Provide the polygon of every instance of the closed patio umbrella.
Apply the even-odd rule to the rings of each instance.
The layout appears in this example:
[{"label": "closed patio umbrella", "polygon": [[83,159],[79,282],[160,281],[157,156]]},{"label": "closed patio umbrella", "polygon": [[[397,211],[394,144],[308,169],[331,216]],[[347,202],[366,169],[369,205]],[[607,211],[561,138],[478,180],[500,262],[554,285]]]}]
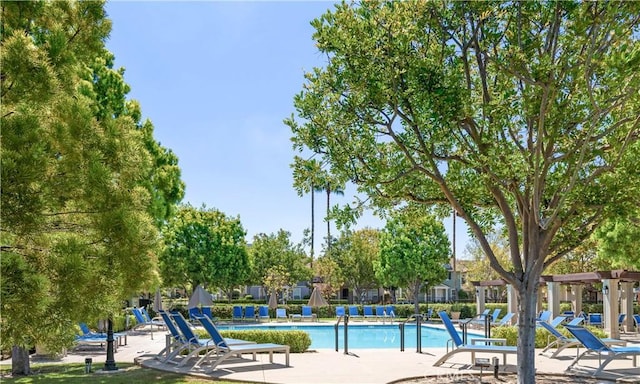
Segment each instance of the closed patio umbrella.
[{"label": "closed patio umbrella", "polygon": [[198,307],[199,306],[213,306],[213,301],[210,293],[206,291],[202,285],[198,285],[190,298],[188,305],[189,309]]},{"label": "closed patio umbrella", "polygon": [[154,312],[158,313],[158,312],[163,310],[162,305],[162,296],[160,290],[161,289],[157,289],[154,298],[153,305],[152,309],[153,307]]},{"label": "closed patio umbrella", "polygon": [[308,302],[308,305],[312,307],[316,307],[327,306],[328,304],[324,298],[321,294],[317,287],[314,287],[314,288]]}]

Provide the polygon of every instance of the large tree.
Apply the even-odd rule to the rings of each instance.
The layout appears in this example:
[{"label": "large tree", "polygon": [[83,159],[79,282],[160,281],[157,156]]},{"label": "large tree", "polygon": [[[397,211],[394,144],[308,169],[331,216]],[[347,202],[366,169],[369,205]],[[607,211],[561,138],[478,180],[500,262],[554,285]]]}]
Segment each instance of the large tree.
[{"label": "large tree", "polygon": [[175,216],[168,223],[163,233],[165,244],[165,248],[160,257],[160,263],[163,279],[166,284],[189,285],[194,288],[198,285],[202,284],[222,289],[231,301],[233,288],[248,282],[251,276],[251,266],[245,238],[246,233],[238,217],[230,217],[218,210],[204,207],[197,209],[189,205],[185,205],[180,207]]},{"label": "large tree", "polygon": [[[74,324],[110,316],[121,308],[122,301],[136,292],[157,284],[156,255],[159,243],[157,224],[163,219],[154,213],[172,210],[169,206],[181,197],[178,167],[165,181],[179,187],[171,197],[153,175],[156,156],[147,149],[153,145],[160,152],[166,151],[152,138],[152,125],[142,129],[139,107],[125,98],[129,89],[123,79],[123,70],[113,70],[113,55],[103,47],[111,25],[105,14],[102,2],[6,2],[2,3],[2,56],[0,113],[2,129],[1,175],[2,228],[0,233],[2,244],[2,347],[13,347],[13,373],[29,373],[27,349],[37,343],[55,351],[73,342]],[[33,303],[35,297],[38,303],[28,309],[29,316],[25,316],[25,304]],[[159,201],[160,193],[168,198]]]},{"label": "large tree", "polygon": [[299,196],[303,196],[306,192],[311,194],[311,221],[309,242],[310,248],[310,263],[312,268],[315,255],[315,192],[323,191],[322,184],[322,166],[316,159],[304,159],[298,156],[294,156],[294,162],[291,166],[294,171],[294,186]]},{"label": "large tree", "polygon": [[[343,3],[312,22],[317,48],[327,56],[327,65],[306,75],[307,82],[294,101],[299,120],[293,117],[286,121],[293,131],[295,147],[317,153],[331,169],[357,183],[361,192],[372,197],[378,206],[409,200],[427,205],[448,204],[465,220],[497,272],[519,292],[518,381],[534,383],[535,367],[534,335],[539,278],[543,270],[582,242],[613,212],[629,209],[639,201],[637,186],[640,178],[637,167],[640,114],[640,48],[638,43],[640,6],[639,2],[373,2]],[[498,261],[485,235],[498,220],[508,233],[512,270],[508,270]]]},{"label": "large tree", "polygon": [[418,295],[424,286],[434,286],[445,280],[447,276],[445,265],[450,259],[450,244],[443,225],[423,209],[415,209],[405,208],[392,214],[380,236],[380,255],[374,266],[376,276],[386,286],[404,287],[408,288],[413,297],[415,313],[419,313]]},{"label": "large tree", "polygon": [[[290,233],[281,229],[275,234],[268,235],[263,233],[255,235],[250,248],[250,252],[253,268],[253,276],[252,281],[264,283],[267,279],[281,281],[282,279],[276,279],[268,277],[274,276],[274,272],[280,271],[280,269],[271,269],[276,266],[285,266],[288,273],[286,280],[287,285],[292,286],[298,282],[311,279],[311,270],[309,266],[309,259],[304,252],[300,244],[293,244],[290,239]],[[270,288],[264,285],[265,289]]]},{"label": "large tree", "polygon": [[338,264],[328,255],[324,255],[317,260],[317,261],[314,265],[313,271],[315,276],[319,277],[321,281],[316,287],[320,290],[322,296],[326,299],[327,303],[330,303],[331,298],[340,291],[345,281],[341,270]]},{"label": "large tree", "polygon": [[378,260],[379,256],[379,231],[371,228],[359,229],[361,230],[343,232],[332,247],[328,254],[337,264],[342,272],[345,285],[352,289],[356,300],[360,300],[362,294],[368,289],[376,288],[380,286],[376,277],[374,269],[374,262]]}]

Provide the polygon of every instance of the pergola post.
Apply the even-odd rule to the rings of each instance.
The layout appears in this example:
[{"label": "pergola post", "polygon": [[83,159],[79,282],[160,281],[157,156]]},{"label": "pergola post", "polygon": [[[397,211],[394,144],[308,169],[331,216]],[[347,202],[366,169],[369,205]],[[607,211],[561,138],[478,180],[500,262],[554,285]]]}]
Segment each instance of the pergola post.
[{"label": "pergola post", "polygon": [[551,320],[560,314],[560,293],[559,289],[560,285],[558,282],[547,282],[547,310],[551,311]]},{"label": "pergola post", "polygon": [[604,315],[603,317],[605,330],[610,338],[619,338],[620,334],[618,324],[618,316],[619,312],[618,305],[618,279],[602,279],[603,289],[603,307]]},{"label": "pergola post", "polygon": [[572,303],[572,309],[574,312],[576,317],[577,316],[582,312],[582,307],[583,285],[579,284],[573,284],[575,285],[571,285],[572,291],[572,295],[571,299]]},{"label": "pergola post", "polygon": [[482,286],[480,286],[479,285],[475,287],[476,293],[476,303],[477,313],[480,314],[485,310],[485,288]]},{"label": "pergola post", "polygon": [[625,322],[624,320],[625,331],[628,332],[634,329],[634,321],[633,317],[634,309],[634,303],[633,282],[628,282],[624,281],[626,282],[621,282],[621,312],[626,314]]},{"label": "pergola post", "polygon": [[[507,284],[506,286],[507,296],[507,311],[513,313],[518,314],[518,295],[516,290],[511,284]],[[513,320],[511,320],[511,323],[513,323]]]}]

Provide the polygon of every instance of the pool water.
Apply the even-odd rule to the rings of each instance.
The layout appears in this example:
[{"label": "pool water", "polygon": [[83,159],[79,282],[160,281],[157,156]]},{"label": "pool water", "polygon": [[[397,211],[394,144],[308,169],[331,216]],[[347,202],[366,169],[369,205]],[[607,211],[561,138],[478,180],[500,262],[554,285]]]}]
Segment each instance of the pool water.
[{"label": "pool water", "polygon": [[[400,349],[400,330],[398,324],[384,325],[357,325],[350,324],[348,328],[348,349]],[[335,325],[249,325],[247,326],[218,326],[219,330],[265,329],[270,330],[301,330],[309,333],[312,341],[310,349],[335,349]],[[422,326],[421,342],[423,348],[432,347],[445,347],[450,337],[446,330],[426,326]],[[405,337],[405,349],[416,348],[416,324],[407,324],[404,331]],[[340,324],[338,332],[338,349],[344,349],[344,327]]]}]

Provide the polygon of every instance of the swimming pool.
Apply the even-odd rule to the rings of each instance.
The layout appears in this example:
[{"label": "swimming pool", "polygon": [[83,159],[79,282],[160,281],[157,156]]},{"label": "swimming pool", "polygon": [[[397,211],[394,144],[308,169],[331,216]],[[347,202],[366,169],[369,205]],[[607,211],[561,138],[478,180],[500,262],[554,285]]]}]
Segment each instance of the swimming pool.
[{"label": "swimming pool", "polygon": [[[393,348],[400,349],[400,332],[398,324],[386,325],[367,325],[349,324],[348,331],[348,349],[389,349]],[[335,330],[334,325],[264,325],[228,326],[218,326],[219,330],[265,329],[272,330],[301,330],[309,333],[312,341],[310,349],[335,349]],[[450,337],[446,330],[422,325],[422,348],[431,347],[445,347]],[[416,348],[416,324],[406,324],[405,329],[405,349]],[[344,329],[341,324],[338,332],[339,348],[344,349]]]}]

